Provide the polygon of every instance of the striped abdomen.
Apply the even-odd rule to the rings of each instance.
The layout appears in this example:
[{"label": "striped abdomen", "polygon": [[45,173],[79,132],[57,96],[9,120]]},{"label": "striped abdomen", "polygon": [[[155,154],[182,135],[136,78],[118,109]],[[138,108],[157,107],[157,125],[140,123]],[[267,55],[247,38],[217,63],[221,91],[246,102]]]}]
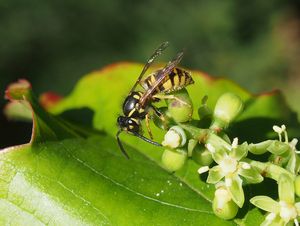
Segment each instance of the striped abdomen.
[{"label": "striped abdomen", "polygon": [[[193,84],[194,82],[192,78],[190,73],[182,69],[178,68],[174,68],[170,74],[165,76],[164,80],[161,83],[157,88],[155,93],[163,92],[164,93],[168,93],[179,90],[190,84]],[[147,90],[153,86],[153,84],[155,84],[157,80],[157,73],[158,72],[150,74],[142,83],[142,87],[143,86],[145,90]]]}]

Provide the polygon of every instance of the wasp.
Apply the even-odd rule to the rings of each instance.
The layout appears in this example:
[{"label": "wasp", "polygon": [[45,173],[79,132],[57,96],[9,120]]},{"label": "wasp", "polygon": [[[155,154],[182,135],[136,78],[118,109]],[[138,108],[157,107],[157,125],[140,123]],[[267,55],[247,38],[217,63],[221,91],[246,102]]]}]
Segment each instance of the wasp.
[{"label": "wasp", "polygon": [[[178,99],[170,93],[179,90],[194,82],[190,73],[182,69],[177,67],[183,56],[183,51],[179,52],[176,56],[161,69],[159,69],[149,75],[144,80],[143,77],[156,58],[165,50],[169,42],[165,42],[160,45],[150,57],[144,67],[142,71],[125,100],[122,107],[124,116],[118,116],[117,123],[120,128],[116,135],[118,144],[123,154],[128,158],[129,157],[125,150],[119,137],[120,133],[124,131],[137,137],[147,142],[160,147],[162,145],[152,140],[152,134],[149,125],[149,113],[151,109],[161,118],[164,119],[159,110],[152,104],[162,99]],[[141,134],[141,120],[145,119],[148,132],[151,139],[149,139]],[[144,91],[135,91],[139,84]]]}]

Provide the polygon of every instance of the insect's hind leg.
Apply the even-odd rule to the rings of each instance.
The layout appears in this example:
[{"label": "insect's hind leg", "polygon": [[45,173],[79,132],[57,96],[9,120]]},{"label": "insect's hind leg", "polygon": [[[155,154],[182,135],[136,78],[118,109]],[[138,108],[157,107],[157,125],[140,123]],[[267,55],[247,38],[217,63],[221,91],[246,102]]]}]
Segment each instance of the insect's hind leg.
[{"label": "insect's hind leg", "polygon": [[185,105],[191,106],[190,104],[186,102],[181,99],[180,99],[174,95],[170,94],[172,95],[167,95],[157,94],[153,96],[154,98],[163,99],[171,99],[176,100],[181,103]]},{"label": "insect's hind leg", "polygon": [[153,139],[153,137],[151,129],[150,124],[149,114],[146,114],[145,117],[146,127],[149,135],[151,139],[152,141]]},{"label": "insect's hind leg", "polygon": [[154,106],[152,104],[151,107],[154,111],[155,114],[159,117],[163,116],[163,114],[158,110],[159,109]]},{"label": "insect's hind leg", "polygon": [[163,113],[160,112],[159,109],[152,105],[151,106],[151,107],[156,115],[159,117],[162,122],[164,127],[167,128],[168,128],[167,121]]}]

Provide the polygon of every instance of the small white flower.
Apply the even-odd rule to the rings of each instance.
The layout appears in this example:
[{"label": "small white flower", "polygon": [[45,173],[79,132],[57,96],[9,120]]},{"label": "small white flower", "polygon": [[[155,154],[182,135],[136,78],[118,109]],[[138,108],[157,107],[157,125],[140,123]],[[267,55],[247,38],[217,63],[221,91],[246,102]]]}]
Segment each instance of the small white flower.
[{"label": "small white flower", "polygon": [[179,134],[173,130],[169,130],[165,135],[162,144],[164,146],[172,148],[176,148],[180,145],[181,141],[181,138]]},{"label": "small white flower", "polygon": [[271,198],[267,196],[256,196],[251,198],[250,202],[259,208],[264,210],[270,213],[266,217],[262,225],[278,225],[278,222],[283,221],[285,223],[281,225],[288,225],[293,222],[298,226],[299,224],[297,219],[300,215],[300,202],[295,203],[294,198],[294,182],[292,178],[288,175],[282,174],[279,178],[278,182],[279,200],[280,201],[276,201]]},{"label": "small white flower", "polygon": [[238,162],[237,160],[231,157],[227,156],[226,156],[220,161],[219,166],[220,166],[222,171],[225,175],[230,174],[236,171],[237,170]]},{"label": "small white flower", "polygon": [[294,205],[291,205],[283,201],[280,201],[279,203],[281,208],[280,209],[280,216],[285,222],[289,222],[291,220],[296,218],[297,216],[297,211]]},{"label": "small white flower", "polygon": [[179,147],[179,146],[183,146],[186,142],[186,136],[184,131],[181,127],[177,126],[172,126],[165,135],[164,137],[164,141],[162,143],[163,146],[173,148],[173,149]]}]

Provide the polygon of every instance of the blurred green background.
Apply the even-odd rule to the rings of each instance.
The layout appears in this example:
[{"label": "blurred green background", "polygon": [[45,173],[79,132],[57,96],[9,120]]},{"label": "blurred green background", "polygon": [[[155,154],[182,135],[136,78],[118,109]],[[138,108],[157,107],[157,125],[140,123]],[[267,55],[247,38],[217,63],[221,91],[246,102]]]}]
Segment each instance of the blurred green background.
[{"label": "blurred green background", "polygon": [[[249,1],[230,0],[222,1],[215,0],[207,1],[194,0],[180,1],[164,1],[160,0],[146,1],[130,0],[126,1],[90,0],[83,1],[33,0],[22,1],[18,0],[0,0],[0,92],[4,94],[5,87],[10,83],[20,78],[26,78],[31,82],[37,94],[47,91],[53,91],[63,95],[68,94],[76,82],[82,75],[111,63],[119,61],[133,61],[143,63],[158,45],[167,39],[171,44],[161,60],[166,61],[183,48],[187,48],[182,65],[188,68],[198,69],[214,76],[228,77],[254,93],[271,90],[277,88],[282,89],[293,109],[300,112],[298,84],[300,84],[300,4],[299,0]],[[31,127],[29,123],[8,122],[1,112],[0,119],[0,148],[29,141]],[[1,97],[0,105],[2,109],[6,101]]]}]

